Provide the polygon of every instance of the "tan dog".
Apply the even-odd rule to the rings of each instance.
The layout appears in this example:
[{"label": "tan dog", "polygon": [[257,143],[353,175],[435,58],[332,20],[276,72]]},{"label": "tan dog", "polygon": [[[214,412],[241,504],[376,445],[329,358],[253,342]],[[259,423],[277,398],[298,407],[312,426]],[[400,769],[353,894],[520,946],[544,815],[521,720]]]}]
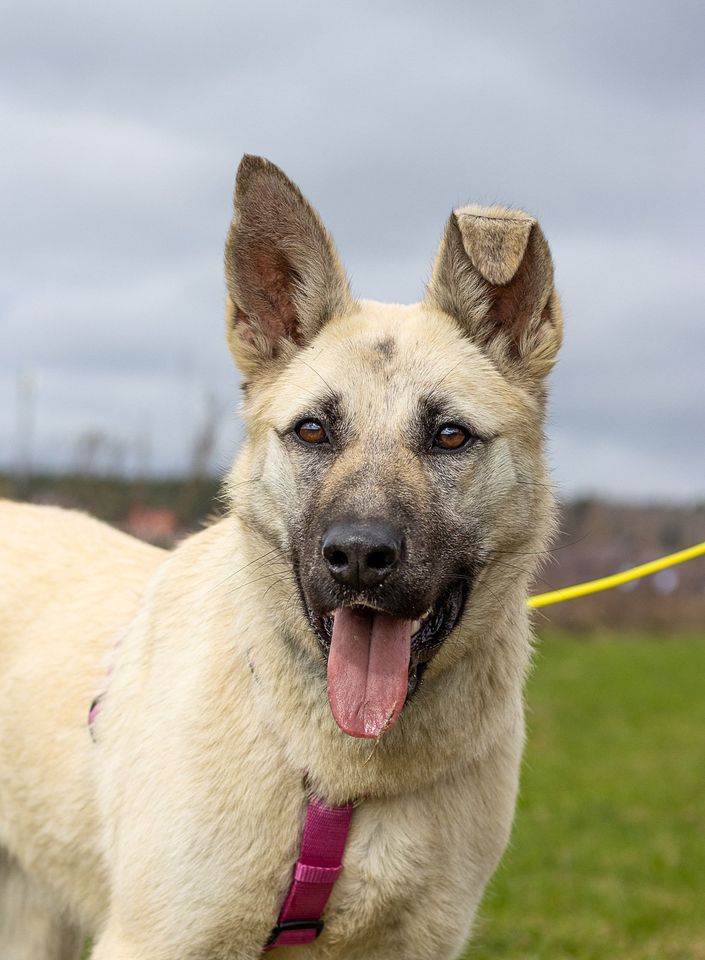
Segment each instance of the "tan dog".
[{"label": "tan dog", "polygon": [[[325,929],[314,945],[275,950],[283,958],[442,960],[460,955],[481,896],[510,836],[523,736],[522,686],[531,651],[526,601],[528,583],[552,527],[552,503],[543,456],[544,383],[561,341],[561,320],[548,247],[537,222],[518,210],[466,207],[450,216],[424,302],[407,307],[354,300],[328,233],[296,187],[269,161],[247,156],[240,165],[226,259],[229,343],[243,375],[247,440],[228,480],[229,514],[167,555],[75,512],[6,503],[0,505],[0,950],[3,960],[74,960],[85,932],[95,936],[94,960],[256,960],[274,924],[297,856],[308,789],[332,804],[358,800],[342,870],[325,914]],[[105,687],[93,743],[85,723],[88,704]]]}]

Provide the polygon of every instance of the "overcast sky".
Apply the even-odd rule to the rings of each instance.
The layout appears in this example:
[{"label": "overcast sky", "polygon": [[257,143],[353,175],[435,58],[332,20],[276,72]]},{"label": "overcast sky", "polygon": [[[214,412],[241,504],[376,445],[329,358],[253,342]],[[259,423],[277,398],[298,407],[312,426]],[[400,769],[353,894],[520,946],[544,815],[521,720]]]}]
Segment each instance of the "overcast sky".
[{"label": "overcast sky", "polygon": [[[12,466],[22,459],[66,469],[94,458],[158,472],[182,469],[211,406],[218,405],[223,422],[214,466],[225,467],[238,442],[236,375],[223,340],[222,246],[229,221],[234,174],[242,152],[262,153],[284,168],[318,208],[336,240],[358,296],[410,302],[420,297],[445,219],[451,208],[470,200],[516,204],[539,216],[552,247],[566,314],[566,341],[554,380],[549,435],[554,476],[561,495],[601,492],[612,496],[705,499],[705,238],[704,13],[703,3],[604,0],[474,4],[463,2],[250,3],[201,0],[197,3],[123,0],[114,4],[14,0],[0,12],[0,264],[0,465]],[[114,450],[90,454],[91,434],[110,436]]]}]

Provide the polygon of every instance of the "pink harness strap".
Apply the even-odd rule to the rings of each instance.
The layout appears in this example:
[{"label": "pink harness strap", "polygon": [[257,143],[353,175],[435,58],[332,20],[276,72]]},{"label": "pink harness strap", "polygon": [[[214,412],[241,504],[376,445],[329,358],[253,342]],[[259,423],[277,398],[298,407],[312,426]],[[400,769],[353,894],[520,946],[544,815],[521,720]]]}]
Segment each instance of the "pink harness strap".
[{"label": "pink harness strap", "polygon": [[275,926],[265,947],[265,951],[281,946],[303,945],[313,942],[319,935],[324,926],[322,916],[342,866],[342,860],[349,832],[353,810],[353,804],[336,807],[327,806],[321,799],[313,797],[308,803],[301,845],[291,884]]}]

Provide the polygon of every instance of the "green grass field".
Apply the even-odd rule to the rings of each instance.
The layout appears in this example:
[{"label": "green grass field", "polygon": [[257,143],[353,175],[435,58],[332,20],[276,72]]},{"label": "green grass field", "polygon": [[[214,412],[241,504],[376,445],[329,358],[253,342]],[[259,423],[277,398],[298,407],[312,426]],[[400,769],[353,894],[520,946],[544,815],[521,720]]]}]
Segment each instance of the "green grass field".
[{"label": "green grass field", "polygon": [[705,956],[705,640],[682,637],[577,640],[552,637],[541,641],[528,691],[529,733],[519,807],[511,847],[487,894],[466,960],[703,960]]},{"label": "green grass field", "polygon": [[486,896],[466,960],[705,960],[705,638],[600,637],[585,641],[554,636],[541,641],[528,691],[529,731],[520,802],[511,847]]}]

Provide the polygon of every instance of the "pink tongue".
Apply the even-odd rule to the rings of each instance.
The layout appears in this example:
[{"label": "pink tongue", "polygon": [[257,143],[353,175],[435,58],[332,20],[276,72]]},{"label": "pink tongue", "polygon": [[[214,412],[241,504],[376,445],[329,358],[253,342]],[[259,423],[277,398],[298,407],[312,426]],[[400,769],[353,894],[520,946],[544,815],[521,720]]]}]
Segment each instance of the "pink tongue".
[{"label": "pink tongue", "polygon": [[363,738],[376,738],[391,728],[398,718],[407,696],[411,633],[411,621],[395,618],[386,614],[340,607],[335,613],[327,673],[329,703],[336,723],[348,735]]}]

